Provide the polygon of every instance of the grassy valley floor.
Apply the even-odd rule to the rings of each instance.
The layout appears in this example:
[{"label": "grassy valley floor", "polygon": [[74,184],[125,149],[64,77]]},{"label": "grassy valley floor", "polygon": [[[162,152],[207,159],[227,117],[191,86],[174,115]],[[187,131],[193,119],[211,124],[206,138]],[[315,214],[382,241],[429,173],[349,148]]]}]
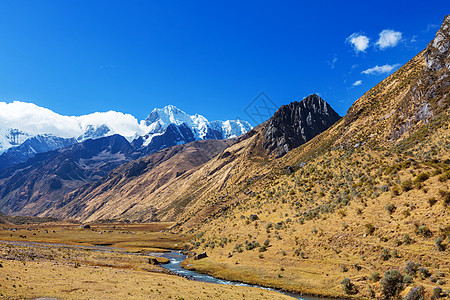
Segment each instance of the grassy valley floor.
[{"label": "grassy valley floor", "polygon": [[[106,224],[92,225],[90,229],[83,229],[78,225],[54,223],[50,224],[16,226],[12,225],[4,225],[0,232],[0,271],[0,299],[29,299],[43,297],[63,299],[246,299],[290,299],[290,297],[271,291],[255,288],[211,284],[193,281],[174,275],[156,264],[150,264],[149,259],[154,258],[146,252],[165,251],[164,247],[171,248],[182,248],[188,237],[165,232],[173,224]],[[156,258],[159,263],[164,263],[165,258]],[[108,245],[108,247],[91,247],[96,245]],[[55,244],[34,244],[51,242]]]}]

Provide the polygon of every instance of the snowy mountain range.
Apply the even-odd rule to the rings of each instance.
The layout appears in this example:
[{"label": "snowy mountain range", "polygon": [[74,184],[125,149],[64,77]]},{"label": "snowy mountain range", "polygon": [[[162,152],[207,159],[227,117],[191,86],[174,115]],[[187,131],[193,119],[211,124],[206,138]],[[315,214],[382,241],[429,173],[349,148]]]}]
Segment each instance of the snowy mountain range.
[{"label": "snowy mountain range", "polygon": [[197,140],[234,138],[249,131],[253,128],[248,122],[241,120],[215,121],[210,122],[203,116],[198,114],[190,115],[172,105],[161,108],[155,108],[145,120],[138,121],[133,115],[112,111],[100,112],[79,116],[66,116],[58,114],[48,109],[29,103],[15,101],[11,103],[0,102],[0,169],[19,162],[23,162],[36,154],[61,148],[90,139],[96,139],[117,134],[123,136],[133,145],[138,148],[147,147],[146,153],[150,153],[164,148]]}]

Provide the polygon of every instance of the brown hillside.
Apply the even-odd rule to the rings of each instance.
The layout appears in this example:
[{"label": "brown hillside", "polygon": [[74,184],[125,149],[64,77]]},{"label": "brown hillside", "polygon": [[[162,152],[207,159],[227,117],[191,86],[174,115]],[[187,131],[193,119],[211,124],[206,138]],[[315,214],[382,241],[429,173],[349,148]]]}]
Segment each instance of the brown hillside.
[{"label": "brown hillside", "polygon": [[[420,285],[424,287],[425,298],[430,298],[435,287],[449,290],[450,266],[450,137],[449,122],[450,85],[449,44],[450,16],[447,16],[437,35],[447,39],[436,39],[422,52],[355,102],[345,117],[306,144],[291,151],[283,158],[271,161],[252,159],[251,169],[242,170],[240,181],[237,174],[227,180],[234,180],[220,192],[208,194],[203,203],[203,210],[207,210],[208,200],[216,212],[196,231],[198,235],[192,242],[193,252],[207,251],[209,258],[200,261],[188,260],[185,266],[221,277],[272,286],[300,292],[342,297],[371,298],[387,296],[376,274],[382,277],[386,271],[395,269],[407,276],[398,291],[404,297],[412,289]],[[345,290],[341,282],[346,278],[351,279]],[[257,133],[249,146],[258,145]],[[183,225],[187,231],[192,223],[191,219]],[[407,267],[412,261],[417,271]],[[228,204],[221,209],[217,209],[221,202]],[[246,178],[242,173],[255,175]]]},{"label": "brown hillside", "polygon": [[[159,200],[175,196],[182,187],[177,184],[173,186],[173,182],[183,182],[183,178],[189,177],[196,168],[206,162],[233,143],[233,140],[208,140],[204,141],[198,141],[165,149],[161,151],[119,167],[103,178],[99,180],[94,184],[85,186],[68,195],[56,208],[52,207],[40,216],[58,216],[64,218],[75,218],[87,221],[103,219],[128,218],[134,221],[149,221],[158,218],[156,212],[160,209],[165,208],[167,201]],[[148,195],[157,195],[152,199],[148,199]]]}]

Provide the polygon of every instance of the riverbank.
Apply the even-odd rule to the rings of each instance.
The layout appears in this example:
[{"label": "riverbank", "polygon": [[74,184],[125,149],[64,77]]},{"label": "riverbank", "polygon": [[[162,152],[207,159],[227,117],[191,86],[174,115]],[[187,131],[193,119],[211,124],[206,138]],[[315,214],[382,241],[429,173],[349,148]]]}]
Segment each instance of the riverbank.
[{"label": "riverbank", "polygon": [[[63,234],[58,235],[55,227],[48,226],[40,227],[29,226],[18,228],[3,228],[0,232],[1,236],[9,236],[10,241],[0,242],[0,299],[15,299],[47,297],[62,299],[240,299],[244,297],[250,299],[292,299],[291,297],[274,292],[251,287],[220,285],[189,280],[178,276],[170,275],[168,271],[159,265],[149,264],[149,258],[156,258],[159,262],[163,262],[161,258],[147,254],[149,249],[162,249],[154,247],[168,242],[156,239],[152,245],[150,237],[142,248],[132,243],[128,249],[111,246],[97,246],[117,243],[122,245],[131,241],[115,239],[108,241],[108,236],[113,237],[119,236],[119,232],[113,232],[109,235],[95,229],[97,237],[90,232],[84,233],[78,228],[66,229]],[[144,236],[143,232],[126,228],[115,229],[125,232],[122,236]],[[81,238],[84,243],[65,245],[63,240],[54,237],[65,236],[69,242]],[[162,232],[149,232],[147,227],[145,235],[155,238],[170,234]],[[55,244],[46,244],[42,242],[42,237],[48,234]],[[186,237],[180,236],[179,242],[176,235],[170,235],[173,244],[178,244]],[[29,241],[30,235],[41,242]],[[19,237],[27,232],[27,238]],[[32,235],[38,230],[42,231],[38,234]],[[87,237],[96,237],[90,241]]]},{"label": "riverbank", "polygon": [[229,280],[225,278],[218,278],[211,276],[207,274],[200,273],[188,268],[182,267],[187,265],[185,262],[187,257],[179,251],[172,251],[168,253],[161,254],[162,257],[168,258],[170,262],[168,264],[164,264],[163,267],[167,269],[176,274],[178,274],[191,280],[198,281],[220,284],[252,287],[256,287],[269,290],[276,291],[283,294],[290,296],[297,299],[308,300],[325,300],[330,298],[317,297],[315,296],[301,295],[287,291],[284,291],[274,287],[261,286],[254,284],[238,281]]}]

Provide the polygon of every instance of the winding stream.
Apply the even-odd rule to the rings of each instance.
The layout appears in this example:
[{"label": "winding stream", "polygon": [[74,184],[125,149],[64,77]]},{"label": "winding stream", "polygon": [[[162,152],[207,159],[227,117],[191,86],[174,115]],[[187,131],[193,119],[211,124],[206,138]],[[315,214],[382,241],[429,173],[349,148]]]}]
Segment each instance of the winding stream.
[{"label": "winding stream", "polygon": [[283,294],[288,295],[296,299],[313,300],[322,300],[328,298],[323,298],[308,296],[302,296],[285,292],[279,291],[274,289],[263,287],[256,285],[252,285],[239,282],[231,281],[215,278],[209,275],[198,273],[194,271],[187,270],[181,267],[180,263],[186,259],[186,255],[183,254],[179,251],[173,251],[166,253],[151,253],[150,255],[154,256],[158,256],[167,258],[171,261],[167,264],[161,265],[162,267],[167,269],[175,273],[196,281],[200,281],[210,283],[230,285],[243,286],[262,288],[263,289],[277,291]]},{"label": "winding stream", "polygon": [[[326,300],[327,298],[308,296],[304,296],[280,291],[275,289],[233,281],[216,278],[209,275],[198,273],[194,271],[188,270],[181,267],[181,262],[186,259],[186,255],[176,250],[171,250],[173,251],[163,253],[155,252],[144,254],[156,257],[164,257],[170,260],[169,264],[160,265],[160,266],[177,274],[192,280],[210,283],[230,285],[240,286],[255,287],[279,292],[283,294],[288,295],[296,299],[311,300]],[[115,247],[103,246],[70,245],[58,243],[57,244],[51,243],[34,242],[26,241],[8,241],[0,240],[0,243],[24,246],[37,247],[60,247],[88,249],[95,251],[119,251],[123,253],[135,255],[144,255],[140,254],[127,252]]]}]

